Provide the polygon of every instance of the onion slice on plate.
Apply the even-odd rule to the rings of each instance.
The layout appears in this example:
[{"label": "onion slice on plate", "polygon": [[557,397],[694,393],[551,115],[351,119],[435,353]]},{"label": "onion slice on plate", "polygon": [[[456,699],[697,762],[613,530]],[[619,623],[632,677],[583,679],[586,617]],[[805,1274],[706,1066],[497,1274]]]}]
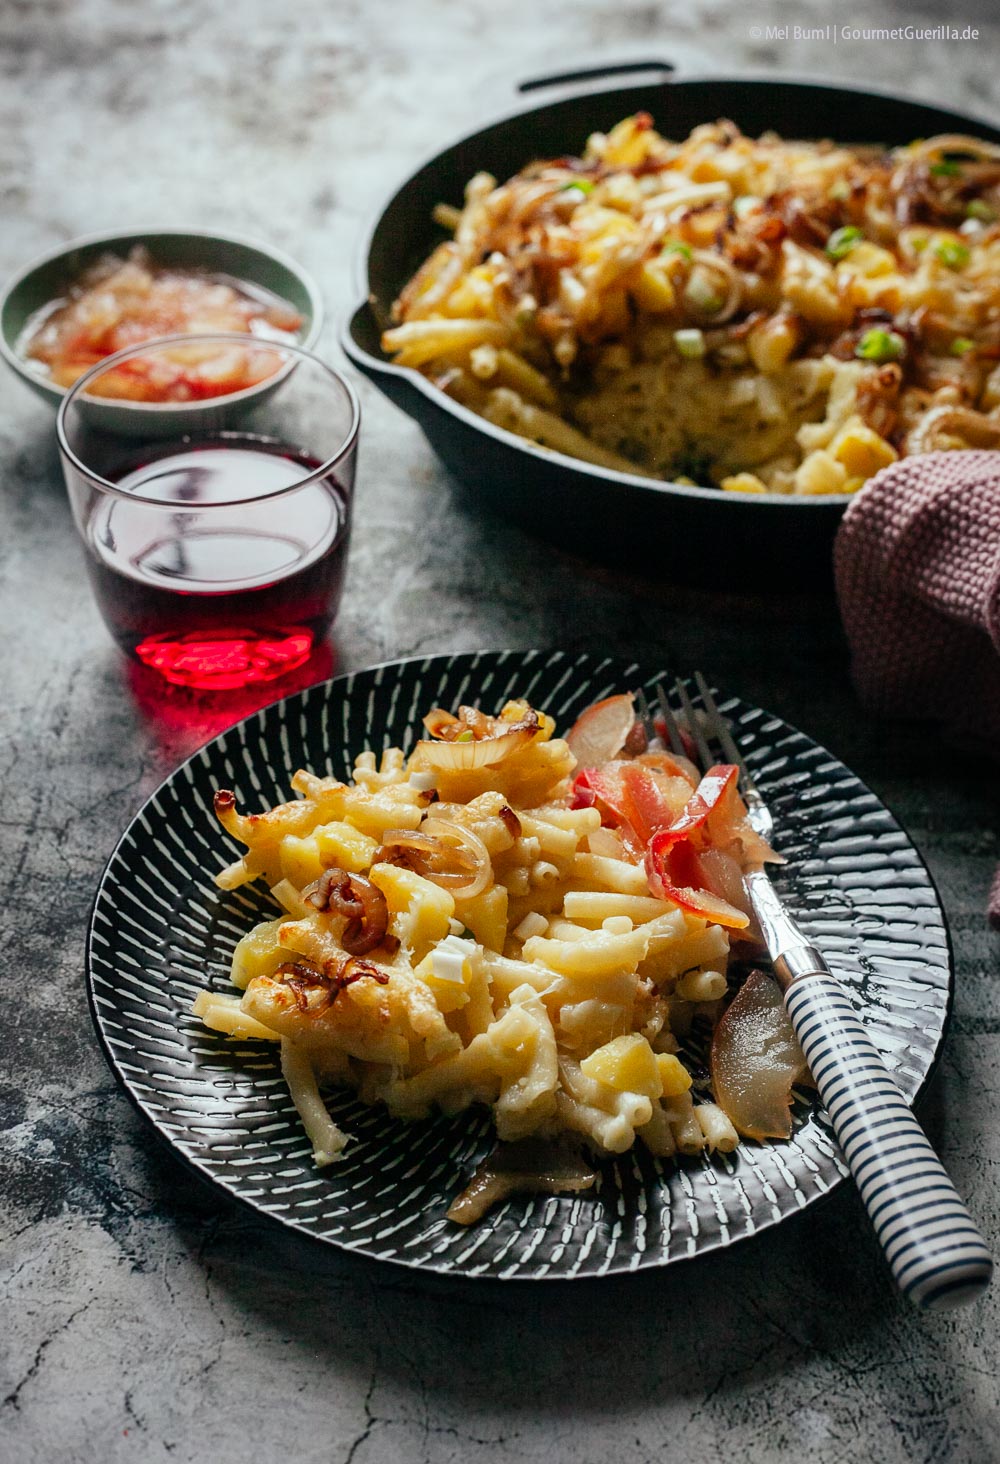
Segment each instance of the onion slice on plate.
[{"label": "onion slice on plate", "polygon": [[471,899],[484,892],[493,882],[492,862],[486,845],[473,829],[438,818],[428,818],[415,830],[398,829],[386,831],[375,861],[400,864],[452,893],[456,898]]},{"label": "onion slice on plate", "polygon": [[411,759],[411,767],[416,770],[429,769],[437,771],[471,771],[500,764],[519,748],[528,744],[536,735],[540,726],[538,714],[528,707],[519,720],[511,722],[487,716],[474,708],[461,707],[459,717],[435,708],[423,721],[433,740],[418,741]]},{"label": "onion slice on plate", "polygon": [[345,951],[354,956],[364,956],[383,942],[387,933],[389,917],[388,905],[383,892],[364,876],[333,867],[325,870],[322,876],[303,891],[303,900],[318,911],[331,911],[346,917],[347,922],[341,935],[341,942]]}]

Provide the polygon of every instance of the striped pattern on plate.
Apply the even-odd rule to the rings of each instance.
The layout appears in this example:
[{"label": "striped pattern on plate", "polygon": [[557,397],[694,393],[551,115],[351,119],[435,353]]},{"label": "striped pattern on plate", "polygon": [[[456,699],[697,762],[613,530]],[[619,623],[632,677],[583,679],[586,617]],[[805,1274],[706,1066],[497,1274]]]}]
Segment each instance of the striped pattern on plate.
[{"label": "striped pattern on plate", "polygon": [[[515,1197],[469,1231],[447,1222],[444,1210],[491,1145],[491,1126],[484,1110],[408,1126],[341,1094],[330,1104],[336,1120],[355,1137],[342,1163],[317,1171],[270,1046],[212,1034],[189,1014],[194,994],[205,983],[227,991],[230,951],[252,923],[274,912],[267,890],[217,891],[211,878],[234,854],[210,812],[215,787],[233,787],[242,806],[283,802],[297,766],[345,778],[358,751],[414,742],[421,715],[432,706],[477,702],[490,712],[517,695],[552,713],[563,730],[594,700],[667,678],[666,668],[556,651],[467,654],[401,662],[336,679],[270,706],[217,738],[174,772],[143,806],[110,858],[97,894],[88,944],[88,979],[93,1017],[111,1066],[134,1102],[182,1157],[231,1195],[303,1234],[380,1259],[454,1275],[528,1279],[603,1275],[669,1264],[748,1237],[809,1206],[839,1182],[846,1169],[821,1110],[804,1101],[790,1142],[743,1146],[730,1156],[661,1163],[640,1148],[602,1167],[598,1188],[578,1197]],[[910,1101],[927,1079],[942,1040],[950,1003],[950,952],[944,919],[932,882],[913,845],[885,807],[849,770],[805,735],[760,709],[720,696],[720,704],[775,815],[777,846],[788,859],[778,883],[793,913],[849,992],[852,1006]]]}]

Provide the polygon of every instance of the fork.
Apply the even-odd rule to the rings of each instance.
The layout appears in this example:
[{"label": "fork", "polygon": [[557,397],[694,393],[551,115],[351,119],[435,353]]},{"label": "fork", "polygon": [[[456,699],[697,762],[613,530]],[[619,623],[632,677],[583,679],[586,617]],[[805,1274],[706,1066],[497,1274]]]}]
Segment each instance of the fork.
[{"label": "fork", "polygon": [[[899,1289],[913,1302],[926,1309],[950,1309],[977,1299],[989,1285],[993,1264],[983,1238],[854,1010],[844,987],[786,910],[766,871],[747,872],[744,884],[765,941],[791,1022],[834,1130]],[[709,739],[717,743],[726,761],[739,768],[739,783],[753,831],[770,843],[775,823],[703,675],[694,673],[704,715],[699,717],[683,682],[677,678],[673,691],[703,770],[715,763]],[[673,752],[691,757],[663,685],[656,685],[656,696]],[[645,697],[636,698],[647,736],[657,737]]]}]

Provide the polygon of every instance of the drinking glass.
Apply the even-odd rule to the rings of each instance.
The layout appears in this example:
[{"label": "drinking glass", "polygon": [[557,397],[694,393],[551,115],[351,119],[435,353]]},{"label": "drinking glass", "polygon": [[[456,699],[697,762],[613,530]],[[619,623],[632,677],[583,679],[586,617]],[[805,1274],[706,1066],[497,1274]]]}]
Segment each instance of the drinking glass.
[{"label": "drinking glass", "polygon": [[[173,336],[135,346],[102,361],[76,382],[59,407],[57,435],[73,515],[85,547],[87,569],[100,613],[121,649],[177,685],[212,690],[236,689],[279,678],[303,664],[330,629],[341,599],[349,538],[360,411],[355,392],[341,376],[301,347],[240,335]],[[259,378],[254,386],[219,396],[228,369],[234,379]],[[135,400],[131,393],[170,392],[170,400]]]}]

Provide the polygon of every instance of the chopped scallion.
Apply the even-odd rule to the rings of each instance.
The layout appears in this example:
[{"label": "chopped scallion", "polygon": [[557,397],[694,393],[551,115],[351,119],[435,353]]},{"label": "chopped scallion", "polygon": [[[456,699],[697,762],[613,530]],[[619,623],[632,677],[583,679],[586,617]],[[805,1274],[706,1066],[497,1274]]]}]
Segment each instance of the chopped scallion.
[{"label": "chopped scallion", "polygon": [[829,237],[825,249],[828,258],[834,261],[839,261],[847,256],[863,237],[862,230],[855,226],[844,226],[834,231]]},{"label": "chopped scallion", "polygon": [[878,328],[871,328],[862,335],[855,348],[855,354],[858,358],[880,364],[899,360],[905,353],[906,345],[904,338],[896,332]]},{"label": "chopped scallion", "polygon": [[970,253],[968,246],[956,240],[950,239],[940,239],[933,245],[933,252],[938,261],[948,268],[956,270],[963,268],[969,261]]},{"label": "chopped scallion", "polygon": [[948,177],[956,177],[961,176],[962,172],[961,168],[958,163],[950,160],[943,160],[932,165],[930,169],[931,174],[935,176]]},{"label": "chopped scallion", "polygon": [[692,259],[692,250],[687,244],[680,242],[672,242],[665,245],[661,251],[661,257],[669,256],[676,254],[688,260]]},{"label": "chopped scallion", "polygon": [[689,359],[700,359],[706,354],[706,347],[704,334],[699,328],[677,329],[673,335],[674,344],[680,356]]},{"label": "chopped scallion", "polygon": [[975,348],[975,343],[971,338],[963,337],[957,337],[951,342],[950,349],[950,354],[958,357],[963,356]]},{"label": "chopped scallion", "polygon": [[997,217],[996,211],[982,199],[972,199],[966,206],[965,211],[967,217],[986,223],[993,223]]}]

